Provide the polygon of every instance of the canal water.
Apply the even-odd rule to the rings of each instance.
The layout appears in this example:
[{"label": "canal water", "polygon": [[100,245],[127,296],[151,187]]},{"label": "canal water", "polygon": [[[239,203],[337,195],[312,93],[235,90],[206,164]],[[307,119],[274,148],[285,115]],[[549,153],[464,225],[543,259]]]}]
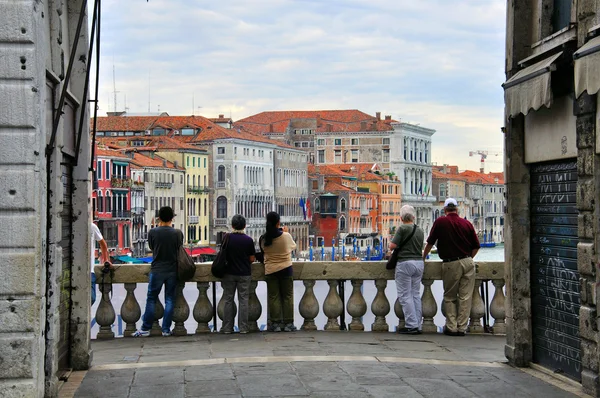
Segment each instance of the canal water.
[{"label": "canal water", "polygon": [[[117,318],[113,326],[114,336],[122,336],[125,326],[120,317],[120,309],[126,295],[123,284],[114,284],[111,302],[112,302]],[[367,304],[367,312],[363,318],[365,330],[370,330],[375,318],[370,307],[377,292],[374,281],[365,281],[363,285],[363,295]],[[184,323],[189,334],[194,333],[197,325],[192,314],[194,306],[198,296],[198,291],[195,284],[187,283],[184,289],[184,295],[190,308],[190,318]],[[316,281],[314,288],[315,294],[320,304],[320,311],[315,320],[318,329],[322,330],[327,322],[327,318],[323,312],[322,305],[329,291],[329,287],[326,281]],[[393,307],[397,296],[396,287],[394,281],[389,281],[385,292],[392,308],[386,319],[391,331],[396,329],[398,323]],[[432,290],[438,309],[434,322],[441,333],[445,320],[441,312],[441,306],[443,295],[442,281],[435,281],[432,286]],[[481,248],[476,257],[476,261],[504,261],[504,248],[502,244],[493,248]],[[265,282],[259,282],[256,292],[263,309],[261,317],[257,323],[262,330],[266,330],[266,303],[267,291]],[[299,329],[304,319],[299,315],[299,303],[305,289],[302,281],[294,281],[295,323]],[[141,283],[136,286],[135,294],[143,314],[147,290],[147,284]],[[92,338],[95,338],[99,328],[95,321],[95,313],[99,304],[101,295],[97,290],[97,301],[92,307]],[[352,291],[351,281],[345,281],[345,299],[346,303]],[[491,302],[494,292],[494,287],[491,282],[487,282],[489,295],[487,305]],[[222,290],[217,282],[217,301],[221,299]],[[430,260],[440,260],[436,254],[430,254]],[[212,283],[208,291],[209,298],[212,302]],[[352,317],[346,313],[346,321],[349,325]],[[164,293],[160,293],[160,298],[164,305]],[[221,327],[221,323],[219,319],[216,326]],[[493,324],[493,318],[490,317],[490,324]],[[139,320],[138,327],[142,326]]]}]

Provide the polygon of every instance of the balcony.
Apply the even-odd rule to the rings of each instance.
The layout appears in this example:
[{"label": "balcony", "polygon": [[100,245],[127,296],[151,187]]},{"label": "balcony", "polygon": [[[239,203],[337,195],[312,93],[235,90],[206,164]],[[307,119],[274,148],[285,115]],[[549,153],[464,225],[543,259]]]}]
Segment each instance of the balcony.
[{"label": "balcony", "polygon": [[373,228],[369,228],[371,227],[367,228],[359,228],[359,230],[358,230],[360,234],[370,234],[374,232]]},{"label": "balcony", "polygon": [[218,189],[222,189],[226,188],[226,182],[224,181],[220,181],[216,182],[216,188]]},{"label": "balcony", "polygon": [[210,192],[210,189],[208,187],[192,186],[188,186],[187,189],[187,193],[199,194],[208,193]]},{"label": "balcony", "polygon": [[131,179],[126,176],[113,176],[110,181],[111,183],[111,188],[120,189],[127,189],[131,187],[132,183]]},{"label": "balcony", "polygon": [[145,185],[144,181],[133,181],[131,185],[131,189],[143,190],[145,186]]},{"label": "balcony", "polygon": [[145,213],[145,208],[143,207],[133,207],[132,209],[132,213],[135,215],[141,215]]},{"label": "balcony", "polygon": [[199,222],[199,216],[188,216],[188,224],[198,224]]},{"label": "balcony", "polygon": [[131,211],[129,210],[112,210],[112,218],[124,218],[126,219],[131,218]]},{"label": "balcony", "polygon": [[215,218],[214,221],[214,225],[217,226],[226,226],[228,225],[227,218]]},{"label": "balcony", "polygon": [[360,211],[360,215],[363,216],[368,216],[369,214],[369,209],[365,208],[361,208]]},{"label": "balcony", "polygon": [[155,188],[160,188],[171,189],[172,187],[172,183],[170,182],[155,182]]}]

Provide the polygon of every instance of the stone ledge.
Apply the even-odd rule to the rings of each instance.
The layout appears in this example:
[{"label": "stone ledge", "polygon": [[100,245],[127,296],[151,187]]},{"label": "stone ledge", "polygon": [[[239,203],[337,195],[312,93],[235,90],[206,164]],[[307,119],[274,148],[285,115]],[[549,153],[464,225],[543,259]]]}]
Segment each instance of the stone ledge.
[{"label": "stone ledge", "polygon": [[[394,280],[394,270],[385,270],[385,262],[367,261],[338,261],[334,262],[293,262],[294,279],[299,280]],[[112,281],[110,275],[104,275],[105,282],[124,283],[147,283],[150,270],[150,264],[125,264],[115,266]],[[483,280],[504,279],[504,262],[476,262],[476,279]],[[199,263],[197,267],[195,277],[191,282],[207,282],[220,281],[211,274],[211,263]],[[441,261],[426,262],[423,280],[441,280]],[[252,268],[252,279],[258,281],[264,281],[264,266],[260,263],[253,263]],[[96,265],[95,270],[98,284],[102,282],[102,267]]]}]

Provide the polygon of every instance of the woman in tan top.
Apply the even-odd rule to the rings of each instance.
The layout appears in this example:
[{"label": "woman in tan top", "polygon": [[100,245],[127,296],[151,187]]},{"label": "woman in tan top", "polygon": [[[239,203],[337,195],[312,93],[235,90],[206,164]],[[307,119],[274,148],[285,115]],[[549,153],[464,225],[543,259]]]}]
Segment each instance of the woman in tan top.
[{"label": "woman in tan top", "polygon": [[269,315],[271,323],[268,331],[295,331],[294,321],[293,276],[291,253],[296,249],[296,244],[286,228],[280,229],[280,215],[275,212],[269,212],[266,217],[266,233],[260,238],[259,243],[261,250],[264,254],[265,278],[267,282]]}]

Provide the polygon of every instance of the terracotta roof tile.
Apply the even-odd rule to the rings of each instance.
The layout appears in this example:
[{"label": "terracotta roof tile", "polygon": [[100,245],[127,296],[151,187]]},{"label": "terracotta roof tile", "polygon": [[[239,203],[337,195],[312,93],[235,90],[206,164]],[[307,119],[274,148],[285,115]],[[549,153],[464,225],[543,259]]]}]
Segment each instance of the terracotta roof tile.
[{"label": "terracotta roof tile", "polygon": [[[348,132],[373,131],[389,131],[393,130],[391,124],[397,120],[389,119],[381,119],[379,120],[375,117],[358,110],[354,109],[352,110],[321,110],[299,111],[267,111],[238,120],[234,123],[234,127],[241,128],[246,131],[262,134],[267,134],[284,133],[291,125],[296,124],[296,128],[301,128],[301,121],[308,119],[312,120],[312,124],[316,129],[316,133],[337,132],[341,133]],[[308,124],[305,128],[309,128]]]},{"label": "terracotta roof tile", "polygon": [[153,157],[140,154],[141,153],[133,153],[133,159],[131,160],[132,164],[142,167],[149,167],[166,168],[180,170],[185,170],[185,168],[178,166],[176,167],[174,163],[167,160],[155,154]]},{"label": "terracotta roof tile", "polygon": [[355,191],[352,189],[335,182],[329,181],[328,181],[325,186],[325,191],[327,192],[346,191]]}]

